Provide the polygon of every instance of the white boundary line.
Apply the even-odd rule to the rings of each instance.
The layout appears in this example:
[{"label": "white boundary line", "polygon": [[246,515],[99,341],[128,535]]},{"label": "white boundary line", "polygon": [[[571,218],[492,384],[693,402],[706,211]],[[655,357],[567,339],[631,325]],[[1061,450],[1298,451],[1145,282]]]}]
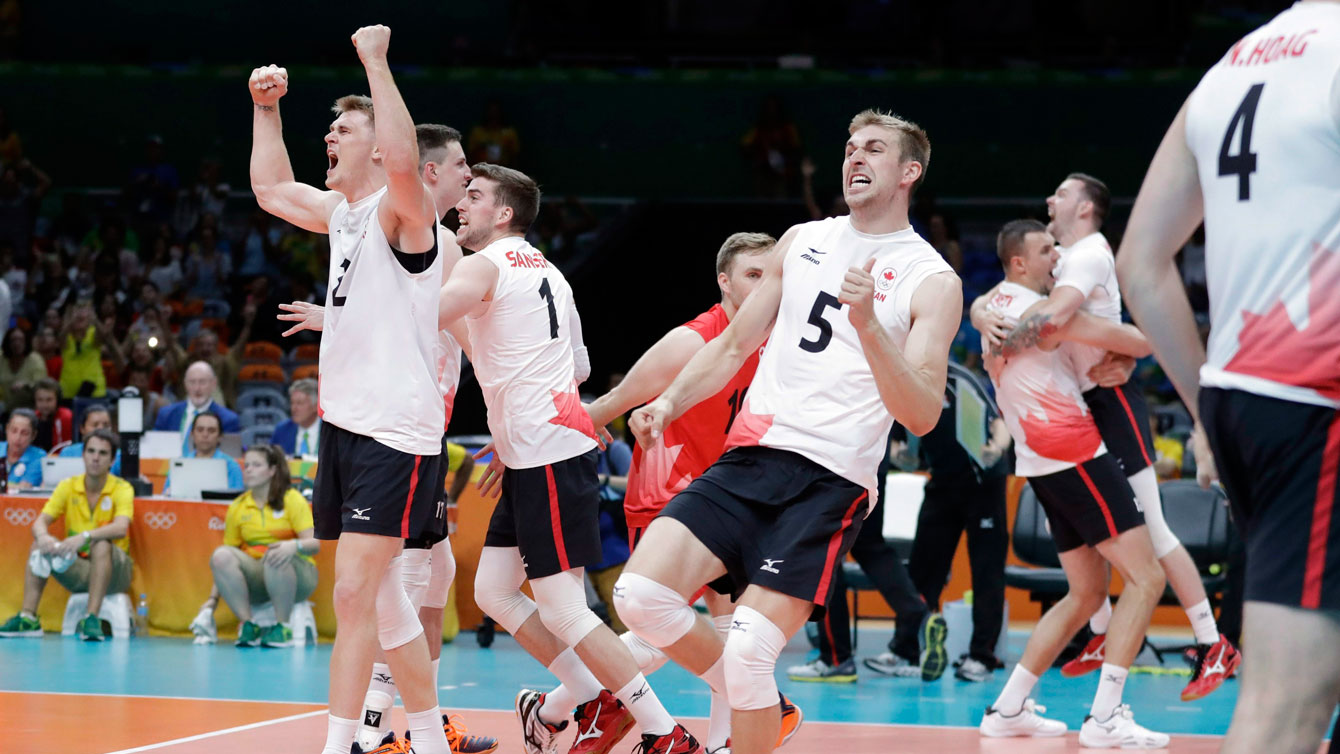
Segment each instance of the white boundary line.
[{"label": "white boundary line", "polygon": [[44,691],[30,690],[12,690],[0,689],[0,694],[20,694],[24,695],[41,694],[68,696],[83,696],[174,700],[214,702],[238,702],[272,704],[311,705],[325,706],[320,701],[309,702],[286,700],[249,699],[210,697],[201,697],[143,694],[131,694],[100,692]]},{"label": "white boundary line", "polygon": [[327,714],[327,711],[323,709],[234,727],[138,747],[115,751],[108,754],[132,754],[136,752],[142,752],[248,730],[307,718]]}]

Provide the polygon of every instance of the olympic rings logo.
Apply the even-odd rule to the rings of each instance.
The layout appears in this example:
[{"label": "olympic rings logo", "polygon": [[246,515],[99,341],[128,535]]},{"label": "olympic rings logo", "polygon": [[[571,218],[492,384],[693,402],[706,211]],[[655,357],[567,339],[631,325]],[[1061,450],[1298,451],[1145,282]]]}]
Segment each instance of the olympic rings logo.
[{"label": "olympic rings logo", "polygon": [[143,519],[150,528],[162,530],[170,529],[177,522],[177,515],[173,512],[164,512],[155,511],[144,514]]},{"label": "olympic rings logo", "polygon": [[15,526],[26,526],[32,523],[37,517],[37,511],[27,508],[6,508],[3,514],[6,521]]}]

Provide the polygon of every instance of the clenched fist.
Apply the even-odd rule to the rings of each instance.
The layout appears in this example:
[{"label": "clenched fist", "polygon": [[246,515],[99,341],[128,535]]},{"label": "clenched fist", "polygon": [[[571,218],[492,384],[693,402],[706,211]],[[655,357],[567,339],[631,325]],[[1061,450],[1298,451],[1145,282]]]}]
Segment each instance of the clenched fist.
[{"label": "clenched fist", "polygon": [[359,28],[352,36],[352,41],[361,60],[365,65],[375,61],[385,61],[387,54],[391,32],[390,28],[381,24]]},{"label": "clenched fist", "polygon": [[249,88],[253,101],[257,106],[273,108],[277,103],[287,92],[287,72],[285,68],[271,65],[253,69],[249,81]]},{"label": "clenched fist", "polygon": [[872,256],[862,268],[850,267],[844,277],[838,297],[839,303],[849,305],[849,320],[853,326],[859,329],[874,321],[873,298],[875,288],[874,279],[871,272],[876,261]]}]

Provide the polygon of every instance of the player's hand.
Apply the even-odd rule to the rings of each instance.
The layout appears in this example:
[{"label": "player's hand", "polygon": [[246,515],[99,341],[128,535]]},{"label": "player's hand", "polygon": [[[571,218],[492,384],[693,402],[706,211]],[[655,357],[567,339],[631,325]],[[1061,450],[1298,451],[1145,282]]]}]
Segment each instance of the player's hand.
[{"label": "player's hand", "polygon": [[1005,338],[1009,335],[1011,329],[1008,325],[1005,316],[998,311],[990,310],[980,315],[981,323],[974,321],[973,323],[986,339],[989,350],[993,352],[998,351]]},{"label": "player's hand", "polygon": [[873,256],[862,268],[850,267],[846,273],[838,297],[838,301],[849,306],[849,320],[853,326],[859,329],[867,325],[875,320],[873,305],[874,281],[871,271],[875,263]]},{"label": "player's hand", "polygon": [[1113,352],[1108,352],[1101,361],[1088,371],[1088,377],[1099,386],[1107,388],[1117,387],[1126,383],[1132,375],[1136,365],[1136,358]]},{"label": "player's hand", "polygon": [[267,65],[253,70],[249,80],[249,88],[254,104],[263,107],[274,107],[287,92],[287,72],[285,68],[273,65]]},{"label": "player's hand", "polygon": [[279,308],[283,313],[277,315],[278,320],[298,323],[283,333],[280,337],[287,337],[303,330],[322,331],[324,321],[324,306],[300,301],[296,301],[290,304],[279,304]]},{"label": "player's hand", "polygon": [[489,442],[472,456],[477,461],[492,452],[493,456],[481,474],[476,486],[482,496],[497,498],[501,493],[501,484],[503,472],[505,468],[495,450],[494,442]]},{"label": "player's hand", "polygon": [[352,40],[360,59],[365,65],[371,62],[380,62],[386,59],[391,33],[389,27],[382,25],[361,27],[352,36]]},{"label": "player's hand", "polygon": [[628,426],[640,446],[645,450],[651,449],[658,443],[671,414],[672,408],[669,403],[662,398],[657,399],[634,411],[629,420]]},{"label": "player's hand", "polygon": [[1197,465],[1196,476],[1198,484],[1204,489],[1208,489],[1219,477],[1212,451],[1206,434],[1198,423],[1193,429],[1191,440],[1192,449]]}]

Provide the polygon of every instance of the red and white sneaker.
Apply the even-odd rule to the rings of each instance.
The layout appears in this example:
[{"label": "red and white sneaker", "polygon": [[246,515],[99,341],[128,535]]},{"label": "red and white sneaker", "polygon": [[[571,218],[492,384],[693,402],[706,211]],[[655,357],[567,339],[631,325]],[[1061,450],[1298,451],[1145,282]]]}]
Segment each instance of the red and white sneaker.
[{"label": "red and white sneaker", "polygon": [[1079,655],[1062,666],[1061,673],[1064,677],[1072,678],[1081,676],[1099,669],[1105,661],[1105,634],[1095,634]]},{"label": "red and white sneaker", "polygon": [[577,735],[568,754],[607,754],[627,733],[634,726],[634,719],[630,711],[610,692],[602,689],[598,697],[579,706],[574,713],[577,731]]},{"label": "red and white sneaker", "polygon": [[638,746],[633,750],[633,754],[696,754],[702,751],[702,748],[693,736],[681,725],[677,725],[670,733],[660,736],[644,734]]},{"label": "red and white sneaker", "polygon": [[1221,633],[1218,640],[1214,645],[1202,645],[1197,648],[1197,662],[1191,680],[1181,693],[1181,700],[1190,701],[1207,696],[1218,688],[1225,680],[1233,675],[1241,661],[1241,654]]},{"label": "red and white sneaker", "polygon": [[557,734],[568,727],[567,719],[558,725],[549,724],[540,718],[539,709],[543,706],[545,694],[534,690],[522,689],[516,698],[515,709],[517,717],[522,726],[523,738],[523,747],[525,754],[557,754]]}]

